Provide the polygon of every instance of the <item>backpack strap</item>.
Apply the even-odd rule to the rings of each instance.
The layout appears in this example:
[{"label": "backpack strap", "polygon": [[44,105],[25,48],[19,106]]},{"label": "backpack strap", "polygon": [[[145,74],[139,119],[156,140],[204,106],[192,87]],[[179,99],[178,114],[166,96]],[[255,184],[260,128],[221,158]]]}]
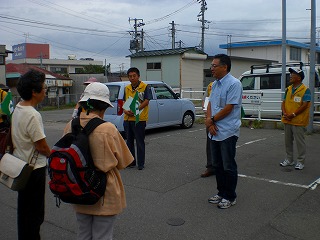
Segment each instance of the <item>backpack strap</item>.
[{"label": "backpack strap", "polygon": [[94,129],[100,125],[101,124],[106,122],[103,119],[99,118],[96,117],[96,118],[91,119],[84,128],[83,130],[87,135],[91,135],[90,134]]},{"label": "backpack strap", "polygon": [[73,134],[78,135],[79,132],[83,129],[81,125],[80,124],[80,118],[77,117],[77,118],[72,119],[71,126],[71,130]]}]

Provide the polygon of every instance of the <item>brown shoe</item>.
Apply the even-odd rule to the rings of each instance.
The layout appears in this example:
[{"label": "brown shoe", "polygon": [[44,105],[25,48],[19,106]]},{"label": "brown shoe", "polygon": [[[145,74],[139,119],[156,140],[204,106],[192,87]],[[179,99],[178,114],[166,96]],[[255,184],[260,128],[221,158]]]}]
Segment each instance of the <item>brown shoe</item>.
[{"label": "brown shoe", "polygon": [[207,169],[204,173],[201,174],[201,177],[204,178],[208,177],[215,174],[214,173],[212,170]]}]

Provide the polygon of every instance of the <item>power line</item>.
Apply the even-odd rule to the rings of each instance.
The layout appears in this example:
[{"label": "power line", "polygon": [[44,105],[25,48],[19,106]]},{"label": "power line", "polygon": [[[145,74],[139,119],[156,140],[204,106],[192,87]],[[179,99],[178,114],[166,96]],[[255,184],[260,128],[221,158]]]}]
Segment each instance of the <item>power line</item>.
[{"label": "power line", "polygon": [[151,20],[146,22],[145,24],[151,24],[157,22],[162,21],[182,11],[196,3],[198,2],[195,0],[194,0],[190,2],[181,8],[173,12],[162,17]]},{"label": "power line", "polygon": [[[101,33],[122,33],[124,32],[114,32],[105,30],[101,30],[88,28],[84,28],[66,25],[56,24],[45,22],[37,21],[29,19],[13,17],[14,16],[4,15],[0,15],[0,18],[9,20],[14,21],[25,23],[26,26],[37,27],[45,28],[41,26],[47,26],[60,28],[65,29],[74,29],[84,31],[96,32]],[[30,24],[34,24],[37,26],[30,25],[26,25],[27,23]],[[54,30],[51,28],[47,28],[52,30]],[[1,20],[3,21],[1,22],[7,22],[5,21]],[[13,23],[16,24],[20,24],[18,23]],[[10,23],[12,22],[8,22],[6,23]]]},{"label": "power line", "polygon": [[[49,2],[51,1],[45,1],[49,4],[47,4],[42,1],[43,2],[38,2],[35,0],[28,0],[28,1],[38,5],[46,7],[52,9],[56,10],[59,12],[63,12],[68,14],[77,18],[83,19],[87,21],[93,22],[101,25],[108,26],[113,28],[116,26],[122,29],[126,29],[126,27],[115,25],[117,24],[107,22],[103,20],[96,18],[97,17],[86,15],[88,14],[78,12],[64,6],[59,5],[55,3]],[[50,6],[50,4],[59,7],[60,8],[57,8]],[[99,20],[97,21],[91,20],[93,19]],[[87,18],[85,17],[83,16],[87,16]],[[104,24],[107,23],[109,24]],[[66,11],[67,10],[69,11]],[[71,12],[73,13],[70,13]],[[76,14],[73,14],[74,13]]]}]

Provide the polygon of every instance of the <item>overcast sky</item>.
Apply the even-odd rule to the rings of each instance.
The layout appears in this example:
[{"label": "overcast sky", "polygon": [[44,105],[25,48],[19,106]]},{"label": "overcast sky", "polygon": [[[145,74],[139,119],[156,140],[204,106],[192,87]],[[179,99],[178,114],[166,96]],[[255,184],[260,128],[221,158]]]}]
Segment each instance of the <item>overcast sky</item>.
[{"label": "overcast sky", "polygon": [[[122,62],[125,70],[129,67],[129,59],[125,57],[130,55],[129,46],[132,36],[128,33],[133,30],[134,21],[129,21],[129,18],[143,19],[145,36],[144,46],[145,50],[170,49],[171,45],[170,23],[174,21],[176,25],[176,42],[182,40],[182,47],[190,47],[199,46],[201,39],[201,23],[196,19],[202,5],[196,0],[94,0],[0,0],[1,5],[0,12],[0,44],[4,44],[8,50],[12,50],[12,46],[21,43],[50,43],[50,58],[67,59],[68,55],[74,54],[78,58],[92,58],[110,63],[112,71],[117,71]],[[226,44],[228,40],[233,42],[272,39],[281,39],[282,24],[281,20],[282,14],[282,0],[206,0],[207,6],[205,13],[205,19],[209,21],[205,36],[205,52],[210,55],[226,52],[218,48],[220,44]],[[287,0],[287,39],[300,42],[310,42],[310,12],[311,0]],[[320,24],[320,5],[319,1],[316,8],[317,16],[317,28]]]}]

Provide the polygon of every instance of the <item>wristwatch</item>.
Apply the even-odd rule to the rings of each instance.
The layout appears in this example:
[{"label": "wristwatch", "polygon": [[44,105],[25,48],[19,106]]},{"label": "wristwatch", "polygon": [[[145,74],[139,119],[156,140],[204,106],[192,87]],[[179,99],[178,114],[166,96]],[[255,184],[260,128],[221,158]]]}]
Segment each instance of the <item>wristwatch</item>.
[{"label": "wristwatch", "polygon": [[296,114],[294,113],[291,114],[295,117],[296,117]]},{"label": "wristwatch", "polygon": [[211,119],[212,123],[215,123],[214,117],[216,116],[212,116]]}]

